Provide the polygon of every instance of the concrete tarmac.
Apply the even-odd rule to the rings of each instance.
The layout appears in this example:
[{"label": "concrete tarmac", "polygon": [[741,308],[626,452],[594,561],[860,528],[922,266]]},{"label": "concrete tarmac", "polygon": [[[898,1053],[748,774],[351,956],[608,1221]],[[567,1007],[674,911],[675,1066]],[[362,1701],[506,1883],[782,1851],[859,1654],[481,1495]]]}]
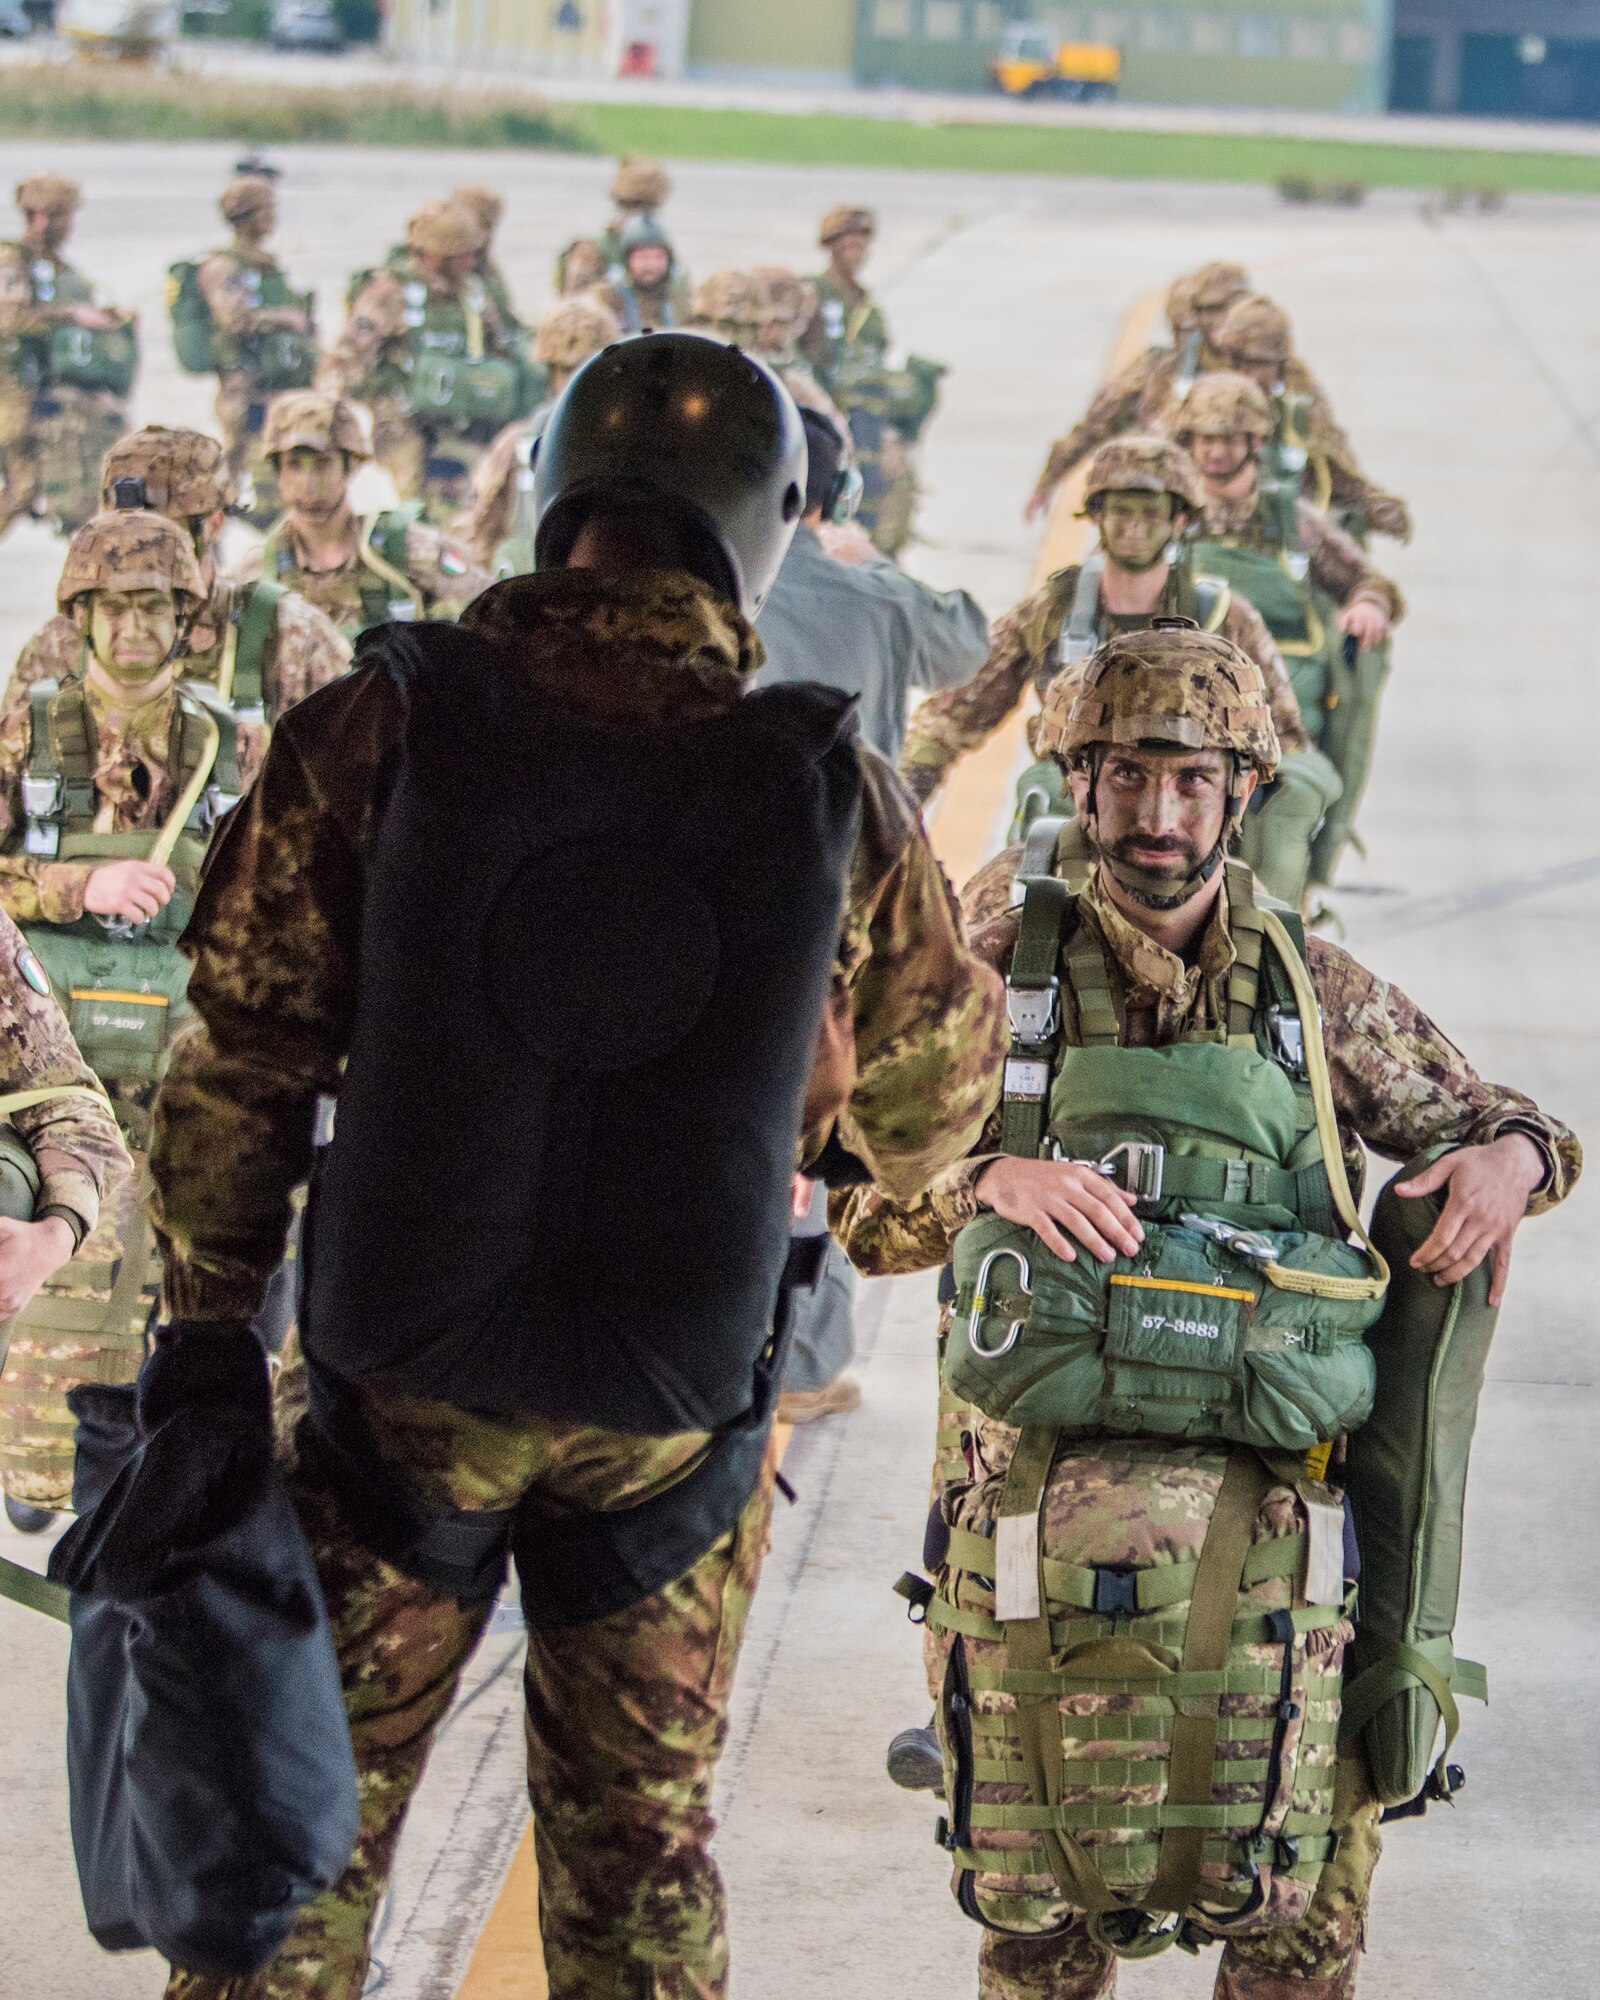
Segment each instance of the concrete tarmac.
[{"label": "concrete tarmac", "polygon": [[[926,453],[921,574],[967,585],[997,614],[1023,589],[1036,540],[1020,512],[1049,437],[1079,413],[1124,311],[1153,285],[1208,256],[1238,258],[1292,311],[1306,352],[1373,474],[1408,496],[1419,524],[1414,546],[1374,545],[1409,597],[1363,834],[1335,901],[1352,950],[1422,1003],[1487,1074],[1521,1086],[1587,1132],[1600,1112],[1593,992],[1600,981],[1600,829],[1591,594],[1600,548],[1600,288],[1592,203],[1527,198],[1491,218],[1428,219],[1416,197],[1376,196],[1359,212],[1286,211],[1266,190],[685,165],[669,215],[692,270],[781,258],[808,268],[813,217],[837,198],[869,199],[884,216],[874,277],[902,341],[953,364]],[[797,1436],[789,1464],[800,1502],[783,1511],[749,1637],[721,1791],[738,1994],[766,2000],[971,1995],[976,1936],[948,1895],[928,1800],[895,1793],[881,1774],[887,1735],[927,1714],[917,1640],[888,1586],[919,1554],[933,1408],[931,1282],[868,1285],[862,1309],[862,1410]],[[1596,1626],[1587,1578],[1589,1462],[1600,1413],[1582,1262],[1595,1211],[1587,1190],[1524,1234],[1491,1368],[1473,1473],[1459,1647],[1490,1665],[1493,1706],[1468,1710],[1460,1751],[1471,1781],[1459,1807],[1392,1829],[1376,1895],[1363,1993],[1401,2000],[1484,1993],[1587,2000],[1595,1984],[1582,1898],[1596,1830]],[[71,1874],[60,1754],[63,1633],[0,1604],[0,1681],[8,1695],[0,1756],[0,1903],[6,2000],[154,2000],[162,1981],[151,1959],[106,1959],[84,1937]],[[381,1946],[386,1993],[449,2000],[460,1984],[521,1824],[513,1636],[487,1641],[472,1682],[483,1691],[446,1737],[413,1821]],[[501,255],[526,306],[541,302],[555,249],[603,216],[607,162],[531,155],[408,155],[313,148],[285,151],[283,257],[298,282],[317,282],[330,329],[347,273],[381,254],[412,207],[463,178],[499,183],[511,198]],[[175,372],[160,294],[165,264],[220,239],[213,204],[233,148],[0,146],[0,178],[46,164],[78,172],[89,195],[73,254],[112,297],[142,305],[147,353],[138,417],[204,423],[209,385]],[[0,543],[0,646],[8,656],[48,608],[60,545],[27,528]],[[1208,1991],[1210,1963],[1172,1959],[1126,1970],[1122,1992],[1164,2000]],[[532,2000],[534,1973],[492,1990]],[[0,1527],[7,1554],[39,1550]]]}]

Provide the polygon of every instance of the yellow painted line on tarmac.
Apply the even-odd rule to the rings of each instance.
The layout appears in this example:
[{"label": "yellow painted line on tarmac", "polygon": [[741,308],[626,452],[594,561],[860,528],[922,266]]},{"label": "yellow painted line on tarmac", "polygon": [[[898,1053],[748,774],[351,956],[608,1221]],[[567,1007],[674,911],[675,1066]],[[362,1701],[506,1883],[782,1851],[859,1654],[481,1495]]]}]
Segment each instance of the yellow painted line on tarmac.
[{"label": "yellow painted line on tarmac", "polygon": [[[959,889],[992,855],[994,830],[1022,759],[1027,722],[1035,706],[1030,696],[979,749],[961,759],[927,819],[931,843],[947,874]],[[1081,561],[1088,537],[1087,524],[1080,516],[1087,465],[1077,469],[1057,487],[1029,587],[1036,590],[1051,573]],[[1128,314],[1108,355],[1106,375],[1116,374],[1149,345],[1163,315],[1165,292],[1145,295]]]},{"label": "yellow painted line on tarmac", "polygon": [[[476,1946],[454,2000],[547,2000],[548,1990],[539,1940],[537,1874],[530,1826],[516,1850],[505,1881]],[[990,836],[1012,783],[1024,735],[1029,704],[1024,704],[979,750],[962,759],[929,820],[930,839],[945,869],[958,886],[989,858]],[[1033,575],[1034,589],[1053,571],[1080,560],[1085,542],[1085,523],[1079,519],[1084,475],[1081,469],[1057,489]],[[1149,344],[1163,309],[1164,293],[1154,292],[1139,301],[1125,320],[1108,358],[1107,373],[1115,373]],[[787,1436],[780,1438],[780,1460]]]}]

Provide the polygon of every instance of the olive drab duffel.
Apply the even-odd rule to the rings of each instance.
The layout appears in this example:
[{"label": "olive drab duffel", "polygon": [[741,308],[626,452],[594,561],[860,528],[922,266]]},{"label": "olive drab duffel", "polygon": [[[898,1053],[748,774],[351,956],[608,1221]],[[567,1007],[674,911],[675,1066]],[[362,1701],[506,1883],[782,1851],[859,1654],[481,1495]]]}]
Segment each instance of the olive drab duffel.
[{"label": "olive drab duffel", "polygon": [[1045,1936],[1085,1919],[1092,1935],[1126,1957],[1300,1920],[1336,1843],[1331,1823],[1342,1651],[1350,1635],[1339,1496],[1290,1465],[1284,1478],[1250,1449],[1100,1439],[1067,1449],[1049,1426],[1021,1430],[1008,1468],[957,1497],[947,1559],[925,1617],[946,1651],[940,1711],[948,1813],[938,1832],[954,1863],[954,1891],[965,1913],[1006,1935]]},{"label": "olive drab duffel", "polygon": [[1439,1198],[1398,1196],[1395,1191],[1444,1151],[1438,1148],[1409,1163],[1381,1193],[1373,1214],[1373,1235],[1395,1273],[1383,1315],[1368,1332],[1379,1381],[1372,1417],[1349,1441],[1343,1473],[1362,1557],[1361,1610],[1346,1696],[1345,1735],[1362,1746],[1375,1793],[1390,1808],[1425,1797],[1447,1798],[1460,1779],[1447,1760],[1459,1726],[1458,1701],[1488,1699],[1485,1669],[1453,1654],[1453,1631],[1459,1595],[1465,1488],[1478,1402],[1499,1311],[1487,1302],[1492,1268],[1487,1261],[1462,1281],[1443,1288],[1408,1262],[1439,1217]]},{"label": "olive drab duffel", "polygon": [[1291,918],[1255,904],[1249,870],[1228,862],[1226,890],[1237,958],[1229,976],[1226,1029],[1161,1048],[1121,1048],[1101,944],[1077,922],[1070,884],[1049,874],[1025,878],[1022,922],[1006,989],[1014,1036],[1002,1101],[1002,1150],[1016,1155],[1084,1160],[1139,1195],[1145,1238],[1135,1257],[1058,1259],[1028,1228],[986,1212],[960,1232],[953,1253],[957,1295],[944,1364],[948,1389],[993,1418],[1075,1432],[1216,1439],[1303,1452],[1363,1422],[1372,1405],[1376,1367],[1363,1334],[1381,1311],[1389,1270],[1362,1230],[1345,1172],[1315,1000]]}]

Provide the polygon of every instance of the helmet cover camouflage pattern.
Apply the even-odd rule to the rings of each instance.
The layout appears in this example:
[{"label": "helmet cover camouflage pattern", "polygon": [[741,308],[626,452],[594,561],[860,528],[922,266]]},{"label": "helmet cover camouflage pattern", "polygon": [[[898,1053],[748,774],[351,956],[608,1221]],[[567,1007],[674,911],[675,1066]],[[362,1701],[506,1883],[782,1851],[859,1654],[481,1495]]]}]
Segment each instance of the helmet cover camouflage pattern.
[{"label": "helmet cover camouflage pattern", "polygon": [[1180,442],[1196,436],[1230,436],[1247,435],[1260,439],[1270,436],[1276,427],[1272,407],[1266,393],[1248,377],[1229,371],[1215,371],[1198,378],[1170,420],[1171,433]]},{"label": "helmet cover camouflage pattern", "polygon": [[611,199],[620,207],[653,209],[665,202],[671,192],[672,182],[663,164],[655,157],[640,155],[625,155],[619,159],[610,188]]},{"label": "helmet cover camouflage pattern", "polygon": [[442,259],[476,255],[483,246],[483,234],[477,218],[472,212],[449,201],[437,201],[426,205],[408,219],[406,235],[407,249],[423,255]]},{"label": "helmet cover camouflage pattern", "polygon": [[79,597],[100,590],[167,590],[193,610],[205,600],[206,590],[192,543],[182,529],[165,515],[144,510],[103,512],[91,518],[72,538],[57,587],[57,607],[65,613]]},{"label": "helmet cover camouflage pattern", "polygon": [[294,390],[276,396],[269,405],[263,433],[262,451],[270,459],[299,447],[318,452],[340,451],[353,460],[367,460],[373,455],[367,427],[357,406],[345,397],[315,390]]},{"label": "helmet cover camouflage pattern", "polygon": [[1178,504],[1194,515],[1202,512],[1204,496],[1198,472],[1186,451],[1170,439],[1131,434],[1107,441],[1095,453],[1088,470],[1084,492],[1085,508],[1098,497],[1114,491],[1139,491],[1170,494]]},{"label": "helmet cover camouflage pattern", "polygon": [[602,245],[594,238],[578,237],[568,243],[558,258],[558,279],[563,296],[575,295],[602,281],[606,276],[608,261]]},{"label": "helmet cover camouflage pattern", "polygon": [[761,312],[763,321],[775,321],[789,327],[805,328],[815,315],[817,300],[816,288],[811,281],[798,276],[784,266],[761,266],[753,274],[761,293]]},{"label": "helmet cover camouflage pattern", "polygon": [[1167,296],[1167,311],[1169,322],[1175,332],[1186,332],[1198,325],[1200,314],[1218,312],[1249,291],[1249,276],[1240,265],[1212,261],[1174,280]]},{"label": "helmet cover camouflage pattern", "polygon": [[122,437],[107,450],[101,465],[101,505],[109,510],[117,507],[116,484],[128,480],[140,482],[139,504],[180,522],[210,515],[227,504],[225,448],[211,435],[187,429],[151,425]]},{"label": "helmet cover camouflage pattern", "polygon": [[15,191],[16,206],[22,213],[41,212],[59,215],[74,213],[81,204],[82,192],[80,184],[67,176],[45,172],[26,177],[17,184]]},{"label": "helmet cover camouflage pattern", "polygon": [[1250,656],[1223,635],[1203,632],[1189,619],[1157,619],[1150,628],[1118,635],[1100,647],[1081,670],[1074,664],[1055,677],[1046,692],[1036,734],[1040,752],[1068,764],[1092,746],[1115,744],[1231,751],[1269,781],[1279,765],[1280,749],[1260,668]]},{"label": "helmet cover camouflage pattern", "polygon": [[274,181],[260,174],[241,175],[229,183],[220,196],[218,206],[223,219],[232,225],[254,218],[268,218],[276,214],[277,191]]},{"label": "helmet cover camouflage pattern", "polygon": [[463,209],[475,217],[479,224],[485,247],[502,219],[505,207],[504,197],[496,191],[482,184],[464,184],[453,189],[448,197],[450,204]]},{"label": "helmet cover camouflage pattern", "polygon": [[1248,294],[1233,302],[1211,338],[1217,350],[1232,360],[1244,363],[1283,363],[1292,351],[1292,327],[1287,313],[1272,300],[1260,294]]},{"label": "helmet cover camouflage pattern", "polygon": [[848,234],[859,234],[870,238],[876,236],[877,226],[875,212],[868,208],[841,203],[825,213],[819,225],[818,238],[819,245],[826,248],[838,238]]},{"label": "helmet cover camouflage pattern", "polygon": [[712,328],[748,335],[753,333],[764,317],[762,292],[754,276],[743,271],[729,269],[709,273],[695,289],[692,308],[694,319]]},{"label": "helmet cover camouflage pattern", "polygon": [[572,370],[622,336],[618,320],[597,297],[574,297],[561,302],[543,315],[539,321],[532,346],[532,359],[547,366]]}]

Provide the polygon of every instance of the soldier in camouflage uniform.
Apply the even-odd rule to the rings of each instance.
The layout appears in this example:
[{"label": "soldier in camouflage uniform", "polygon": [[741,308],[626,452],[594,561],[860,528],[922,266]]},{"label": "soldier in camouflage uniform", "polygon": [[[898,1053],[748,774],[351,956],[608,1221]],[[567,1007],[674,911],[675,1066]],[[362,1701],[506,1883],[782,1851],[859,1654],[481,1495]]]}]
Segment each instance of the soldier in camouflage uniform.
[{"label": "soldier in camouflage uniform", "polygon": [[[131,510],[98,515],[72,539],[58,588],[58,605],[78,633],[86,662],[81,681],[31,689],[0,713],[0,905],[22,928],[59,994],[70,997],[70,1019],[142,1167],[155,1081],[182,1006],[173,939],[194,894],[202,842],[185,833],[168,859],[152,859],[152,847],[180,809],[190,827],[247,785],[261,744],[226,741],[179,690],[185,628],[203,608],[205,586],[190,538],[163,514]],[[134,1179],[112,1187],[80,1258],[49,1283],[15,1330],[0,1387],[0,1474],[8,1494],[40,1510],[63,1508],[71,1491],[73,1427],[64,1396],[78,1381],[131,1381],[138,1372],[160,1277]],[[218,745],[207,763],[194,744],[209,725]],[[100,952],[123,951],[109,970]]]},{"label": "soldier in camouflage uniform", "polygon": [[[274,180],[262,174],[240,174],[219,198],[219,211],[233,233],[229,247],[206,256],[196,267],[195,282],[210,316],[212,346],[218,373],[216,414],[225,449],[226,476],[230,494],[263,524],[276,513],[277,497],[262,441],[267,403],[272,393],[309,383],[315,363],[315,329],[311,314],[311,294],[296,294],[267,246],[278,224],[277,191]],[[273,342],[273,335],[290,335],[289,342]]]},{"label": "soldier in camouflage uniform", "polygon": [[475,471],[473,507],[457,522],[457,530],[475,562],[498,576],[527,572],[532,566],[531,490],[533,449],[555,402],[578,367],[620,337],[620,326],[597,295],[564,299],[541,318],[533,343],[533,358],[545,371],[547,396],[529,419],[505,427]]},{"label": "soldier in camouflage uniform", "polygon": [[640,216],[654,219],[671,193],[671,178],[662,162],[650,156],[626,155],[619,158],[610,189],[614,210],[613,216],[596,239],[607,269],[617,266],[621,261],[623,233],[631,221]]},{"label": "soldier in camouflage uniform", "polygon": [[596,238],[573,238],[559,254],[555,269],[555,289],[561,298],[586,295],[605,285],[611,261],[602,245]]},{"label": "soldier in camouflage uniform", "polygon": [[842,432],[848,432],[848,422],[801,353],[802,342],[816,315],[818,303],[816,285],[782,266],[761,266],[752,273],[762,293],[762,316],[754,342],[756,352],[779,376],[798,405],[827,417]]},{"label": "soldier in camouflage uniform", "polygon": [[416,519],[414,506],[357,517],[347,496],[351,475],[372,456],[361,414],[346,398],[304,389],[277,397],[269,408],[263,442],[285,503],[285,512],[241,565],[241,579],[252,584],[263,576],[313,605],[350,641],[366,626],[387,621],[453,617],[492,580],[450,536]]},{"label": "soldier in camouflage uniform", "polygon": [[18,184],[15,197],[26,222],[21,240],[0,244],[0,469],[0,533],[22,514],[53,517],[70,533],[95,510],[96,475],[102,453],[126,426],[126,395],[58,376],[55,335],[76,328],[86,340],[120,332],[130,341],[133,316],[96,305],[90,282],[61,256],[81,201],[81,189],[72,179],[49,173],[30,176]]},{"label": "soldier in camouflage uniform", "polygon": [[[260,723],[246,711],[259,704],[262,723],[271,724],[285,709],[346,672],[350,662],[350,644],[323,613],[295,592],[275,585],[262,597],[258,585],[219,572],[214,550],[226,517],[223,448],[205,433],[149,426],[120,440],[105,457],[102,497],[105,508],[151,508],[179,524],[191,538],[205,588],[205,602],[184,628],[181,677],[221,688],[226,679],[243,736],[260,735]],[[71,617],[59,612],[25,643],[0,704],[9,713],[24,700],[29,689],[47,678],[61,684],[79,677],[85,662],[84,633]]]},{"label": "soldier in camouflage uniform", "polygon": [[[381,657],[280,725],[260,779],[216,854],[188,940],[200,1029],[181,1049],[163,1095],[156,1178],[173,1324],[160,1335],[147,1375],[182,1400],[193,1369],[259,1403],[259,1359],[244,1329],[281,1250],[289,1192],[308,1170],[314,1097],[338,1090],[357,1015],[362,891],[397,838],[383,824],[406,724],[400,688]],[[663,335],[649,347],[652,382],[618,441],[593,420],[544,440],[539,572],[502,583],[466,610],[460,630],[540,698],[642,736],[738,713],[761,650],[730,589],[755,608],[788,535],[774,525],[801,458],[791,412],[714,343]],[[545,1958],[552,2000],[715,2000],[726,1990],[726,1928],[721,1885],[710,1855],[710,1791],[745,1617],[765,1544],[773,1469],[770,1455],[736,1521],[678,1575],[623,1609],[561,1625],[529,1593],[528,1740]],[[847,1160],[908,1195],[960,1154],[988,1113],[1002,1037],[997,983],[966,954],[951,898],[906,797],[886,766],[859,751],[865,788],[820,1039],[805,1094],[801,1162],[836,1174]],[[361,1779],[362,1836],[345,1879],[303,1912],[277,1960],[249,1980],[175,1971],[168,2000],[353,2000],[363,1987],[369,1930],[427,1748],[492,1608],[380,1560],[314,1454],[315,1416],[290,1476],[333,1619]],[[523,1404],[474,1415],[475,1385],[464,1377],[450,1401],[364,1381],[357,1393],[368,1433],[421,1505],[594,1521],[666,1494],[715,1442],[705,1429],[653,1436]],[[705,467],[660,430],[690,393],[707,437],[732,442],[722,397],[755,395],[782,446],[775,469],[763,450]],[[699,527],[712,488],[741,526]],[[334,1151],[353,1131],[347,1076]],[[654,481],[648,507],[629,500],[642,480]],[[731,428],[749,446],[754,418]],[[574,424],[571,393],[556,420]],[[966,1075],[984,1079],[964,1104]]]},{"label": "soldier in camouflage uniform", "polygon": [[[1226,873],[1217,863],[1259,775],[1271,775],[1278,752],[1255,665],[1221,638],[1170,627],[1112,639],[1082,676],[1065,675],[1048,691],[1039,742],[1067,771],[1095,866],[1075,912],[1105,962],[1120,1046],[1163,1047],[1226,1022],[1227,977],[1235,958]],[[1442,1215],[1411,1261],[1445,1285],[1492,1261],[1491,1299],[1502,1296],[1517,1226],[1567,1197],[1582,1168],[1575,1135],[1518,1091],[1485,1082],[1414,1003],[1322,937],[1307,938],[1346,1169],[1359,1188],[1365,1149],[1401,1161],[1437,1145],[1454,1148],[1403,1188],[1410,1196],[1446,1192]],[[872,1187],[834,1195],[832,1225],[860,1269],[877,1275],[944,1265],[960,1230],[986,1209],[1028,1226],[1060,1257],[1136,1255],[1141,1235],[1134,1197],[1077,1161],[1006,1156],[996,1114],[968,1160],[910,1203]],[[1342,1758],[1332,1813],[1342,1838],[1303,1921],[1227,1942],[1216,1981],[1217,2000],[1349,2000],[1354,1991],[1371,1877],[1379,1855],[1378,1813],[1359,1754]],[[1059,1937],[985,1935],[980,1952],[982,2000],[1110,2000],[1117,1972],[1113,1955],[1077,1923]],[[1021,921],[1010,895],[1022,850],[1009,849],[970,882],[962,901],[974,950],[998,970],[1009,968]],[[961,1510],[1008,1464],[1017,1430],[973,1413],[951,1507]],[[1119,724],[1137,722],[1142,734],[1129,742]]]},{"label": "soldier in camouflage uniform", "polygon": [[[32,1223],[0,1219],[0,1319],[19,1314],[97,1229],[103,1202],[114,1203],[131,1181],[132,1167],[112,1114],[80,1054],[41,966],[12,920],[0,912],[0,1091],[2,1095],[55,1088],[70,1093],[9,1112],[7,1120],[31,1151],[41,1178]],[[51,1365],[54,1354],[19,1349],[10,1381],[0,1375],[0,1407],[14,1410],[23,1425],[38,1425],[57,1413],[64,1385]],[[38,1532],[50,1525],[54,1513],[8,1491],[4,1495],[7,1519],[22,1532]]]},{"label": "soldier in camouflage uniform", "polygon": [[762,322],[765,300],[755,275],[734,269],[714,271],[698,282],[691,299],[689,330],[709,333],[740,347],[753,347]]},{"label": "soldier in camouflage uniform", "polygon": [[620,235],[617,257],[601,290],[616,315],[625,334],[672,329],[687,326],[693,306],[687,278],[680,268],[671,239],[653,215],[637,214],[628,221]]},{"label": "soldier in camouflage uniform", "polygon": [[429,517],[445,523],[469,499],[471,470],[505,417],[489,428],[468,417],[423,416],[414,406],[413,381],[418,362],[428,358],[517,360],[519,344],[475,271],[482,247],[481,227],[474,213],[444,201],[427,205],[409,219],[405,249],[397,263],[357,277],[341,339],[320,361],[314,386],[364,402],[372,411],[374,456],[389,471],[400,499],[423,498]]},{"label": "soldier in camouflage uniform", "polygon": [[453,189],[447,198],[451,204],[464,208],[476,217],[481,231],[481,246],[474,270],[497,311],[505,328],[513,335],[524,336],[526,329],[515,309],[509,286],[502,269],[493,256],[493,238],[504,215],[505,199],[496,191],[480,184],[464,184]]},{"label": "soldier in camouflage uniform", "polygon": [[1212,339],[1217,358],[1214,366],[1249,377],[1273,400],[1277,420],[1273,441],[1285,472],[1302,467],[1307,496],[1362,542],[1371,531],[1409,541],[1412,524],[1406,502],[1376,486],[1361,470],[1347,436],[1336,421],[1324,389],[1294,351],[1291,322],[1281,307],[1260,294],[1237,297],[1216,327]]},{"label": "soldier in camouflage uniform", "polygon": [[1152,345],[1097,390],[1087,412],[1075,427],[1052,445],[1026,511],[1027,518],[1035,519],[1046,509],[1058,483],[1105,442],[1131,429],[1146,433],[1159,430],[1165,413],[1206,367],[1219,365],[1211,341],[1215,328],[1231,304],[1249,290],[1248,274],[1238,265],[1213,261],[1175,280],[1168,291],[1166,309],[1173,342]]}]

